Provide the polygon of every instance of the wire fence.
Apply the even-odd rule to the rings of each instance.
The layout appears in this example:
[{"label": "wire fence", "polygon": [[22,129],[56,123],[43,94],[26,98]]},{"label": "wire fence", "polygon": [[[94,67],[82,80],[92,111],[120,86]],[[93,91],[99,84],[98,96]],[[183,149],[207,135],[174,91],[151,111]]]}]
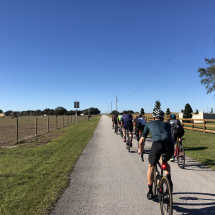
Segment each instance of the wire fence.
[{"label": "wire fence", "polygon": [[[10,116],[0,117],[0,144],[1,146],[6,145],[10,145],[38,135],[40,135],[55,129],[61,128],[72,125],[76,123],[76,115],[66,115],[62,116],[58,115],[60,116],[30,116],[12,117]],[[82,116],[77,116],[77,123],[88,119],[88,115],[84,115]]]}]

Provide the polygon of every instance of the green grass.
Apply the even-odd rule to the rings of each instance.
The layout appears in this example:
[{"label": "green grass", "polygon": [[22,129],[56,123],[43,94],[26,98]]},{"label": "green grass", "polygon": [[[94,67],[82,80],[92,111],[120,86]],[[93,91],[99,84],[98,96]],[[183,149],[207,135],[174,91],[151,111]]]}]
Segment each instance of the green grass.
[{"label": "green grass", "polygon": [[215,169],[215,149],[214,145],[215,141],[215,134],[209,133],[205,133],[198,131],[194,131],[185,129],[185,133],[183,137],[182,138],[182,142],[185,150],[185,154],[190,157],[199,162],[205,165],[214,169]]},{"label": "green grass", "polygon": [[100,116],[90,118],[90,121],[83,121],[78,123],[78,128],[74,125],[51,132],[64,132],[64,135],[45,145],[39,145],[36,143],[18,145],[18,147],[9,149],[0,149],[0,214],[44,214],[48,214],[53,207],[55,203],[69,183],[69,175],[72,171],[77,160],[85,146],[92,136],[100,118]]}]

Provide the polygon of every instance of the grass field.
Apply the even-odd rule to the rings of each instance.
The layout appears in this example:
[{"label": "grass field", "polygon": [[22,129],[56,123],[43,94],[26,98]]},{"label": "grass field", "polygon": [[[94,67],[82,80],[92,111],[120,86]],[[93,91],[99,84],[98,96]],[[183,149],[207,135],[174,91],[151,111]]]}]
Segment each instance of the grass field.
[{"label": "grass field", "polygon": [[49,143],[43,144],[37,141],[18,145],[14,148],[6,149],[0,149],[0,214],[20,214],[24,215],[35,214],[49,214],[50,210],[54,207],[55,202],[60,196],[62,192],[69,184],[69,176],[78,158],[85,146],[92,136],[101,116],[96,117],[92,117],[89,122],[87,120],[79,122],[77,127],[73,125],[49,132],[54,134],[60,132],[62,136]]},{"label": "grass field", "polygon": [[[46,132],[47,132],[47,123],[48,117],[46,116],[21,116],[23,117],[18,117],[18,130],[19,140],[17,141],[23,141],[23,140],[34,136],[35,134],[35,120],[37,117],[37,134],[42,134]],[[4,117],[0,117],[0,146],[9,146],[13,145],[16,141],[16,126],[17,118],[9,117],[11,116],[8,116]],[[57,127],[62,129],[63,125],[67,126],[75,123],[75,117],[74,115],[72,116],[58,116],[57,119]],[[56,116],[49,116],[49,130],[53,130],[56,129]],[[81,120],[86,120],[88,116],[83,116],[78,118]]]},{"label": "grass field", "polygon": [[214,145],[215,141],[215,134],[209,133],[205,133],[197,131],[187,130],[185,130],[185,133],[183,137],[182,138],[183,145],[185,150],[185,154],[190,157],[199,162],[205,165],[214,169],[215,169],[215,149]]}]

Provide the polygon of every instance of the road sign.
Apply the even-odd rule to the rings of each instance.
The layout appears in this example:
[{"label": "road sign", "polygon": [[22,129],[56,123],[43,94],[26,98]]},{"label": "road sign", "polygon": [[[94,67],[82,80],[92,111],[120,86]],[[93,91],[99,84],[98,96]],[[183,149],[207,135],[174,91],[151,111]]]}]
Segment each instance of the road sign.
[{"label": "road sign", "polygon": [[74,102],[74,108],[79,108],[79,102]]}]

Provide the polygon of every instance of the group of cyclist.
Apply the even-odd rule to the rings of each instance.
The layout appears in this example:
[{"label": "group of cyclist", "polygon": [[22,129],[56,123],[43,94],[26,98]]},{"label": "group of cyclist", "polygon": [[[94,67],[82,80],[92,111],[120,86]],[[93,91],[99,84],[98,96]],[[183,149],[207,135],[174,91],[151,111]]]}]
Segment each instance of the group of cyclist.
[{"label": "group of cyclist", "polygon": [[[167,160],[174,161],[174,145],[178,137],[179,143],[182,145],[181,137],[184,135],[184,130],[179,120],[177,120],[175,114],[170,114],[170,119],[164,122],[164,115],[165,115],[163,111],[158,109],[153,111],[152,115],[154,119],[146,124],[145,119],[140,115],[135,118],[130,114],[127,113],[127,111],[123,111],[123,115],[119,115],[117,114],[112,117],[113,126],[114,130],[119,126],[122,130],[123,127],[123,141],[126,142],[125,129],[129,129],[131,139],[130,145],[132,148],[132,142],[133,124],[135,128],[135,133],[138,141],[139,140],[139,147],[138,152],[140,155],[144,150],[144,143],[150,131],[153,141],[151,149],[149,155],[148,160],[149,162],[147,175],[148,185],[148,190],[147,197],[150,201],[154,198],[152,190],[152,186],[154,179],[154,168],[158,162],[160,158],[163,153],[167,153]],[[169,164],[167,163],[165,170],[166,175],[170,183],[171,188],[173,191],[173,184],[171,180],[171,173]],[[139,131],[142,133],[140,140],[139,139]]]}]

